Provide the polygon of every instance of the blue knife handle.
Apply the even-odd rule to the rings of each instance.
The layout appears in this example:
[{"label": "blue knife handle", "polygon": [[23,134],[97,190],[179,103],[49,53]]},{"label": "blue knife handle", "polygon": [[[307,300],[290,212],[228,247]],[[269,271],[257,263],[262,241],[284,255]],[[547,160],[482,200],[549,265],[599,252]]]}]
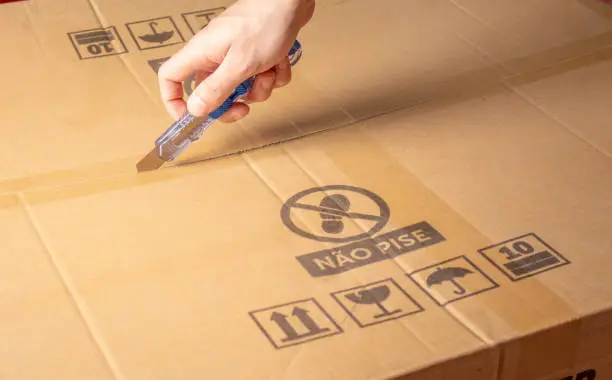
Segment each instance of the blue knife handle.
[{"label": "blue knife handle", "polygon": [[[251,89],[256,77],[251,77],[239,85],[224,102],[224,103],[202,120],[187,112],[170,126],[155,142],[158,156],[168,162],[173,160],[185,150],[192,143],[198,140],[206,129],[217,119],[223,115],[235,102],[246,96]],[[300,43],[295,41],[289,53],[290,65],[294,65],[301,59],[302,49]]]},{"label": "blue knife handle", "polygon": [[[245,97],[252,88],[254,83],[255,77],[251,77],[240,84],[224,102],[224,103],[211,113],[208,115],[213,119],[217,119],[227,112],[232,105],[239,100]],[[301,44],[296,40],[288,54],[291,66],[295,65],[301,57],[302,49]]]}]

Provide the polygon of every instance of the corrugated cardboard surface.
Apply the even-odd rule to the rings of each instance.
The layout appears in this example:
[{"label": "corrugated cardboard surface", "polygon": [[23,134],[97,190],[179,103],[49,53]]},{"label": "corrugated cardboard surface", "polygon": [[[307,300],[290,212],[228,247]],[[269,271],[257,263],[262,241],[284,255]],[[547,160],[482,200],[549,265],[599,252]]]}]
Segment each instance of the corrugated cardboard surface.
[{"label": "corrugated cardboard surface", "polygon": [[[314,19],[299,36],[306,50],[291,83],[238,124],[215,126],[180,159],[183,165],[137,176],[133,165],[171,121],[159,103],[153,61],[169,56],[193,34],[196,16],[230,3],[210,1],[33,0],[0,6],[0,21],[8,33],[0,39],[2,77],[0,219],[4,234],[1,244],[1,379],[502,379],[506,380],[605,379],[612,377],[612,283],[608,277],[612,262],[612,130],[608,126],[612,47],[611,13],[605,4],[587,0],[542,0],[537,2],[453,0],[320,1]],[[114,27],[113,50],[77,43],[100,27]],[[151,21],[175,34],[160,44],[149,44],[140,37],[151,30]],[[331,196],[348,200],[343,209],[328,202]]]}]

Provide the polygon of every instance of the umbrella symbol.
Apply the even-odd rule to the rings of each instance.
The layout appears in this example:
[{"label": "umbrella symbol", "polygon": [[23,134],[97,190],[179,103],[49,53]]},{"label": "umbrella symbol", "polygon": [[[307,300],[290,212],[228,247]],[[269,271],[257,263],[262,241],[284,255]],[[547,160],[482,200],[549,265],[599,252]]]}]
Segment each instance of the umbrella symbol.
[{"label": "umbrella symbol", "polygon": [[174,35],[174,31],[170,31],[158,32],[156,28],[158,25],[158,23],[154,21],[148,23],[150,28],[153,33],[139,36],[141,40],[151,43],[157,43],[161,44],[171,39]]},{"label": "umbrella symbol", "polygon": [[428,287],[430,288],[435,285],[439,285],[445,282],[451,282],[457,289],[453,292],[458,295],[466,294],[466,289],[457,282],[456,278],[461,278],[469,274],[474,273],[466,268],[456,267],[440,268],[438,267],[435,272],[428,277],[426,282]]}]

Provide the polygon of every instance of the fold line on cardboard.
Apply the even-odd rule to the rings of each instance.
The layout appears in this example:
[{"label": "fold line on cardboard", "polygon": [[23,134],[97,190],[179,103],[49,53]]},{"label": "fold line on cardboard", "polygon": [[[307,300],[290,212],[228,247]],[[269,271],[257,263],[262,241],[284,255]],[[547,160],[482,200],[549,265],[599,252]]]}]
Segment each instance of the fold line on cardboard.
[{"label": "fold line on cardboard", "polygon": [[[489,338],[486,334],[481,331],[467,318],[461,313],[453,309],[452,305],[443,308],[456,322],[460,324],[478,339],[490,347],[497,347],[508,342],[517,341],[534,333],[519,333],[519,331],[514,330],[514,337],[507,339],[500,339],[494,340]],[[490,244],[494,243],[492,240],[472,223],[461,213],[449,203],[436,191],[419,179],[419,184],[429,191],[433,195],[437,198],[437,200],[450,210],[468,227],[474,230],[477,234],[481,236]],[[568,305],[572,313],[572,317],[566,320],[560,320],[555,323],[550,325],[551,329],[556,328],[580,318],[581,314]],[[541,314],[538,309],[528,302],[519,292],[513,291],[509,288],[505,288],[515,297],[526,301],[523,303],[536,313]],[[536,279],[531,280],[539,284],[546,289],[550,289],[543,282]],[[403,168],[415,178],[420,178],[413,174],[408,169]],[[393,262],[400,258],[392,258]]]},{"label": "fold line on cardboard", "polygon": [[[152,102],[153,104],[157,104],[153,95],[146,86],[138,77],[135,70],[131,67],[127,61],[127,58],[120,54],[115,56],[124,66],[129,74]],[[99,27],[103,27],[106,23],[106,21],[95,0],[85,0],[88,4],[97,21],[98,21]]]},{"label": "fold line on cardboard", "polygon": [[[280,194],[276,192],[256,167],[257,165],[251,162],[245,155],[241,155],[244,161],[259,179],[279,201],[283,205],[283,200]],[[436,352],[435,348],[422,340],[414,333],[410,327],[406,325],[402,319],[398,319],[392,322],[397,326],[399,326],[431,353],[433,354]],[[321,182],[316,180],[300,163],[296,161],[292,155],[287,151],[286,147],[281,147],[284,153],[312,182],[318,186],[322,186]],[[350,317],[347,312],[339,322],[337,323],[343,326],[350,322]],[[295,361],[301,350],[290,360],[283,373],[287,373],[291,366]],[[363,281],[358,280],[351,272],[344,273],[354,279],[356,283],[363,285]],[[401,271],[406,274],[405,270],[392,258],[396,266],[398,266]],[[481,341],[488,347],[487,343],[476,336],[474,337]],[[358,228],[364,232],[366,232],[360,225],[356,224]],[[324,246],[328,247],[331,244],[325,243],[320,243]],[[352,310],[358,306],[355,304],[350,310]],[[455,356],[458,357],[462,357],[463,353]],[[468,328],[462,325],[463,328],[467,329]],[[473,350],[476,352],[479,350]],[[434,361],[435,363],[439,361]]]},{"label": "fold line on cardboard", "polygon": [[60,264],[60,260],[54,252],[44,235],[40,226],[23,193],[17,193],[15,195],[26,214],[36,234],[36,237],[43,248],[43,250],[55,272],[58,276],[67,294],[71,300],[92,341],[98,350],[111,375],[116,380],[127,380],[122,374],[109,349],[104,342],[102,335],[93,325],[86,312],[87,308],[84,301],[80,299],[74,285],[71,284],[65,271]]},{"label": "fold line on cardboard", "polygon": [[30,6],[34,6],[31,3],[27,2],[23,2],[22,4],[26,14],[30,28],[35,39],[39,49],[48,60],[48,57],[47,52],[37,32],[35,27],[35,23],[33,21],[32,15],[30,10]]},{"label": "fold line on cardboard", "polygon": [[[586,42],[593,43],[600,49],[612,43],[612,32],[606,32],[594,37],[586,38],[580,41],[569,43],[559,47],[555,47],[544,52],[535,53],[529,56],[512,59],[502,63],[492,62],[491,66],[474,71],[478,73],[489,71],[496,68],[501,68],[509,74],[495,81],[477,85],[476,88],[462,89],[456,94],[450,94],[440,99],[432,99],[405,106],[399,106],[361,118],[351,118],[355,120],[332,127],[274,141],[245,149],[180,162],[167,167],[174,167],[194,164],[261,149],[271,146],[300,139],[317,134],[340,129],[381,117],[399,112],[416,111],[424,107],[447,102],[451,100],[461,101],[486,91],[493,86],[505,86],[505,81],[526,80],[534,82],[541,78],[533,73],[538,72],[548,67],[553,67],[565,61],[573,59],[577,55],[571,55],[562,59],[555,59],[543,65],[539,65],[525,72],[518,73],[512,72],[507,68],[513,65],[524,66],[520,63],[528,63],[534,57],[538,57],[551,51],[557,52],[565,49],[569,50]],[[491,63],[491,58],[481,52],[481,48],[476,50]],[[474,45],[474,43],[461,37],[467,44]],[[590,49],[586,54],[592,53],[594,49]],[[608,40],[602,44],[600,39]],[[462,77],[467,76],[462,73]]]},{"label": "fold line on cardboard", "polygon": [[[608,159],[612,159],[612,152],[607,151],[605,147],[599,147],[596,143],[591,141],[579,131],[572,127],[572,125],[566,122],[541,106],[517,86],[512,84],[513,79],[519,79],[511,77],[505,84],[508,88],[511,91],[550,120],[554,121],[557,126],[569,133],[575,138],[590,146],[596,151]],[[581,59],[587,59],[600,52],[603,53],[607,52],[612,54],[612,48],[608,47],[603,47],[600,49],[580,56],[569,58],[558,63],[558,65],[566,64],[570,64]]]},{"label": "fold line on cardboard", "polygon": [[494,30],[494,28],[468,9],[460,4],[455,0],[447,0],[449,4],[467,16],[475,21],[483,27],[498,35],[500,35],[499,34],[495,28]]},{"label": "fold line on cardboard", "polygon": [[[253,164],[246,154],[240,154],[240,156],[247,166],[264,185],[270,192],[274,197],[278,199],[280,204],[283,205],[283,200],[280,194],[276,192],[264,177],[255,167],[257,165]],[[304,347],[298,347],[297,352],[293,355],[280,374],[282,379],[286,373],[287,374],[293,364],[302,353],[304,351]],[[347,315],[341,320],[337,322],[339,325],[344,326],[350,317]],[[328,244],[322,243],[325,247]]]},{"label": "fold line on cardboard", "polygon": [[[319,187],[323,186],[322,182],[316,179],[315,175],[309,171],[301,164],[298,161],[287,146],[280,147],[291,160],[309,179]],[[411,336],[432,353],[436,352],[435,348],[419,338],[419,336],[413,332],[411,328],[401,318],[392,322],[396,325],[400,326]],[[404,268],[398,257],[391,257],[391,261],[404,275],[409,273]],[[360,224],[353,220],[350,222],[365,234],[367,234],[367,230]],[[349,271],[344,274],[356,280],[355,282],[364,285],[363,281],[357,279],[355,275]],[[352,312],[359,306],[355,303],[349,310]],[[347,314],[342,321],[343,324],[350,318]],[[374,239],[374,236],[368,234],[368,238]]]},{"label": "fold line on cardboard", "polygon": [[[461,321],[452,311],[447,308],[443,308],[445,313],[447,314],[475,338],[483,343],[486,347],[491,347],[490,341],[484,338],[466,324]],[[304,166],[300,164],[290,152],[291,150],[284,146],[283,149],[299,169],[321,188],[322,183],[316,179],[314,175],[307,170]],[[412,336],[424,346],[432,353],[436,352],[435,348],[422,341],[402,319],[398,319],[394,321],[403,327]],[[407,263],[403,262],[399,257],[391,257],[390,260],[401,272],[407,275],[415,269],[409,267]],[[443,204],[449,207],[454,213],[459,215],[456,210],[451,207],[436,193],[419,180],[419,184],[428,190]],[[489,242],[491,240],[463,218],[462,219],[467,225],[472,227],[475,231]],[[352,221],[353,224],[364,233],[368,233],[361,224]],[[394,158],[384,153],[380,149],[380,156],[385,155],[390,161],[397,162]],[[419,178],[403,166],[402,169],[413,177],[417,179]],[[369,235],[368,237],[374,240],[374,236]],[[364,136],[369,140],[368,136]],[[378,145],[374,143],[372,145]]]},{"label": "fold line on cardboard", "polygon": [[[207,162],[238,155],[248,152],[264,149],[270,146],[278,145],[343,128],[349,127],[364,122],[400,112],[415,112],[433,106],[443,105],[450,101],[461,101],[495,89],[498,86],[507,89],[505,82],[500,80],[484,85],[478,85],[476,90],[465,89],[456,94],[450,94],[442,98],[398,108],[378,113],[325,129],[308,132],[304,134],[290,137],[242,149],[184,161],[169,165],[161,170]],[[89,181],[102,179],[113,176],[104,170],[98,170],[98,174],[90,175],[91,169],[68,169],[70,170],[54,171],[31,177],[5,180],[0,182],[0,187],[9,188],[3,193],[12,193],[29,190],[33,188],[45,189],[51,187],[56,187],[72,186],[68,182],[72,180],[68,174],[68,178],[57,179],[52,177],[61,174],[63,178],[65,173],[84,173],[83,181]],[[521,82],[528,83],[536,81],[544,75],[542,65],[528,72],[515,74],[505,79],[511,83]],[[606,42],[604,46],[608,46],[612,41],[612,33],[608,32],[581,41],[594,42],[601,47],[602,39]],[[109,168],[117,166],[117,160],[100,165],[93,165],[89,167],[98,167]],[[525,62],[530,58],[519,58],[508,62]],[[40,186],[36,183],[41,181],[41,177],[49,184]],[[576,44],[575,43],[563,45],[567,48]],[[570,67],[563,70],[573,70],[577,67]],[[140,157],[134,156],[133,161],[136,162]],[[486,68],[477,72],[481,72],[491,68]],[[127,163],[129,159],[121,159]],[[530,57],[541,54],[537,53]],[[93,5],[93,0],[89,0]],[[561,49],[557,47],[555,51]]]},{"label": "fold line on cardboard", "polygon": [[[259,170],[256,169],[257,165],[251,161],[247,154],[241,154],[240,156],[249,168],[272,194],[279,200],[279,204],[283,205],[284,201],[280,194],[278,194],[264,177]],[[338,324],[343,325],[351,318],[347,315],[345,315],[342,320],[339,320]],[[322,242],[317,242],[324,247],[328,248],[332,245],[330,243]],[[281,148],[286,156],[290,159],[292,159],[288,154],[284,148]],[[292,160],[301,171],[304,172],[303,168]],[[306,173],[305,174],[316,184],[318,183],[311,177]],[[364,284],[360,281],[356,281],[362,284]],[[357,304],[353,307],[356,308]],[[355,309],[351,309],[352,312]],[[354,276],[350,275],[354,278]]]}]

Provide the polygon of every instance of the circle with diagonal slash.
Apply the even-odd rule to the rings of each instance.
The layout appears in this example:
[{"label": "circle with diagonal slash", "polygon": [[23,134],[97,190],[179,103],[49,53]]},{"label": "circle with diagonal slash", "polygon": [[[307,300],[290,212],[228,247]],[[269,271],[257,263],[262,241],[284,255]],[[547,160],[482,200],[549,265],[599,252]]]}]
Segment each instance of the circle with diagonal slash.
[{"label": "circle with diagonal slash", "polygon": [[[311,188],[295,194],[284,203],[281,209],[281,219],[284,225],[290,230],[300,236],[318,241],[340,243],[361,240],[369,237],[383,229],[388,222],[390,217],[390,209],[386,202],[378,195],[368,190],[357,187],[345,185],[332,185],[328,186]],[[336,237],[328,235],[316,234],[299,227],[294,221],[292,217],[292,211],[298,209],[333,215],[340,217],[354,220],[361,219],[375,222],[368,230],[360,233],[349,236]],[[365,197],[371,201],[377,206],[378,210],[377,214],[354,212],[350,210],[347,211],[335,208],[324,207],[320,205],[303,202],[304,198],[318,192],[324,195],[334,191],[342,191],[350,196],[350,198],[361,197]]]}]

